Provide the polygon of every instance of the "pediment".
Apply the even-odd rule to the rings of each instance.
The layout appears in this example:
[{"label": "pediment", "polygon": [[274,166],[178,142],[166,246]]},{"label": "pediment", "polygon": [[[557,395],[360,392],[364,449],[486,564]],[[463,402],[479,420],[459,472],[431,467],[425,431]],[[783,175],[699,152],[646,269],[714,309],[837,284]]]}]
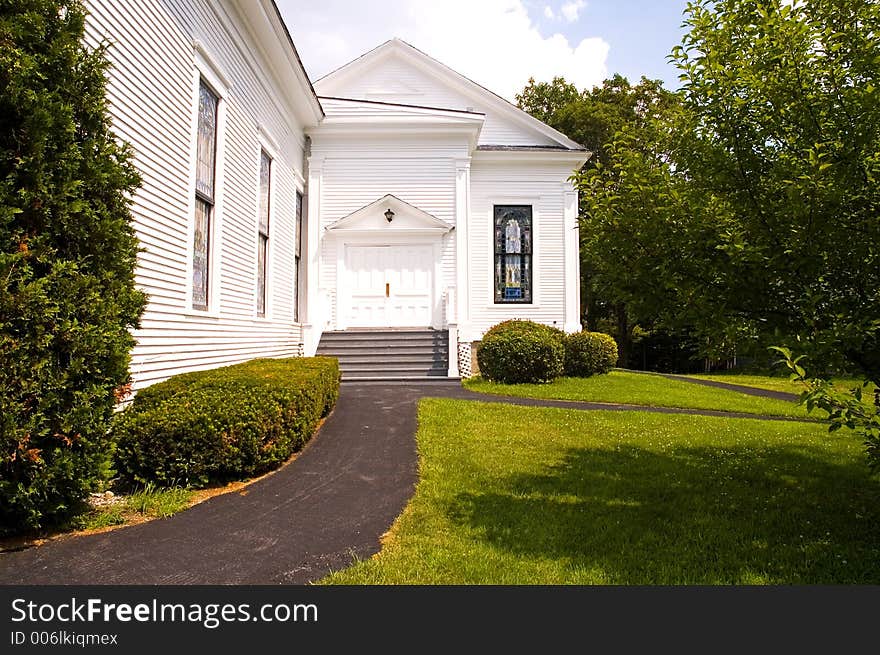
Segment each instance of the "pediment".
[{"label": "pediment", "polygon": [[[431,214],[392,195],[388,194],[359,209],[327,226],[326,231],[331,234],[352,233],[402,233],[443,234],[449,232],[453,226]],[[390,209],[392,213],[391,220],[387,219],[386,214]]]},{"label": "pediment", "polygon": [[479,139],[480,145],[505,146],[547,146],[580,151],[583,147],[489,90],[435,60],[411,45],[399,39],[393,39],[316,81],[314,85],[320,95],[357,100],[374,100],[482,113],[486,115],[485,124]]}]

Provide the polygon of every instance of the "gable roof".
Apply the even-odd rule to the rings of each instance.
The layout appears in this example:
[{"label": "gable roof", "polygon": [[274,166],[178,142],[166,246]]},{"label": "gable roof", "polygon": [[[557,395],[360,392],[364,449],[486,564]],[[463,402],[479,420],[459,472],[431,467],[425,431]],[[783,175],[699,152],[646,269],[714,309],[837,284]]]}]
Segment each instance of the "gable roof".
[{"label": "gable roof", "polygon": [[[325,228],[329,232],[376,232],[380,230],[399,233],[403,232],[412,233],[445,233],[451,230],[453,226],[431,214],[390,194],[388,194],[334,222]],[[391,221],[386,220],[385,213],[389,208],[394,214]]]},{"label": "gable roof", "polygon": [[282,16],[274,0],[236,0],[232,5],[240,16],[246,29],[253,37],[258,49],[262,51],[263,58],[272,75],[278,80],[281,91],[288,99],[300,121],[307,126],[316,125],[324,116],[324,112],[311,81],[305,69]]},{"label": "gable roof", "polygon": [[322,77],[315,82],[323,95],[334,95],[332,88],[384,57],[394,54],[399,54],[446,85],[466,96],[477,99],[505,118],[517,124],[530,128],[564,148],[572,150],[583,150],[582,146],[570,139],[560,132],[540,121],[502,97],[445,65],[408,43],[398,38],[394,38]]}]

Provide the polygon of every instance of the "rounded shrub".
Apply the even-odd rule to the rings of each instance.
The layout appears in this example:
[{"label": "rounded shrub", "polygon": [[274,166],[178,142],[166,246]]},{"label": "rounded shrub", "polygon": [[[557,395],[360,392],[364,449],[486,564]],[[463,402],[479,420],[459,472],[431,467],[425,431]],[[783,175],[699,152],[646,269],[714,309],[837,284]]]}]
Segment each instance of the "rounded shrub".
[{"label": "rounded shrub", "polygon": [[565,339],[565,375],[571,377],[587,377],[597,374],[608,373],[616,364],[618,357],[618,351],[616,341],[607,334],[596,332],[583,331],[567,335]]},{"label": "rounded shrub", "polygon": [[214,483],[254,476],[278,467],[305,444],[313,433],[321,417],[329,413],[337,399],[340,375],[337,360],[330,358],[293,358],[284,360],[263,359],[223,368],[175,376],[140,392],[131,405],[118,416],[112,431],[117,443],[115,457],[120,480],[131,485],[148,484],[202,487]]},{"label": "rounded shrub", "polygon": [[498,324],[485,333],[477,352],[477,358],[481,375],[490,380],[508,384],[549,382],[563,374],[564,368],[564,333],[557,329],[530,321],[510,320]]}]

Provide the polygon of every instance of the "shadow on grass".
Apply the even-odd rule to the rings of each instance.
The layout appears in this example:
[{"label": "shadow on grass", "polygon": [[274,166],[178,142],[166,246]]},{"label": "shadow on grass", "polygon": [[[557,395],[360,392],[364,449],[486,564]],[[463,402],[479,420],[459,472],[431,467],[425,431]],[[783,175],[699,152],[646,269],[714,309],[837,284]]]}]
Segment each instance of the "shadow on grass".
[{"label": "shadow on grass", "polygon": [[492,546],[525,557],[562,559],[571,569],[600,570],[612,584],[738,584],[879,583],[880,574],[880,482],[869,477],[863,463],[829,463],[807,448],[685,448],[662,454],[630,445],[615,449],[568,449],[562,462],[539,475],[516,475],[488,483],[485,493],[461,493],[447,508],[450,519],[469,528]]}]

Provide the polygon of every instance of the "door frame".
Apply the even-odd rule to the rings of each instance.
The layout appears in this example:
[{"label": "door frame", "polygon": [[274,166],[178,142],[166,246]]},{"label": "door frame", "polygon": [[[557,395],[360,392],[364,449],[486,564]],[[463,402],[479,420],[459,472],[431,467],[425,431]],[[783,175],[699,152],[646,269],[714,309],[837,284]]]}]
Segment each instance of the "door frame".
[{"label": "door frame", "polygon": [[420,246],[432,248],[434,264],[432,274],[430,306],[431,310],[431,320],[428,326],[436,330],[442,329],[442,235],[432,235],[431,237],[389,233],[377,234],[347,235],[336,242],[336,303],[335,330],[344,330],[349,327],[346,320],[351,304],[350,294],[343,284],[347,276],[346,251],[349,246],[361,247],[380,246]]}]

